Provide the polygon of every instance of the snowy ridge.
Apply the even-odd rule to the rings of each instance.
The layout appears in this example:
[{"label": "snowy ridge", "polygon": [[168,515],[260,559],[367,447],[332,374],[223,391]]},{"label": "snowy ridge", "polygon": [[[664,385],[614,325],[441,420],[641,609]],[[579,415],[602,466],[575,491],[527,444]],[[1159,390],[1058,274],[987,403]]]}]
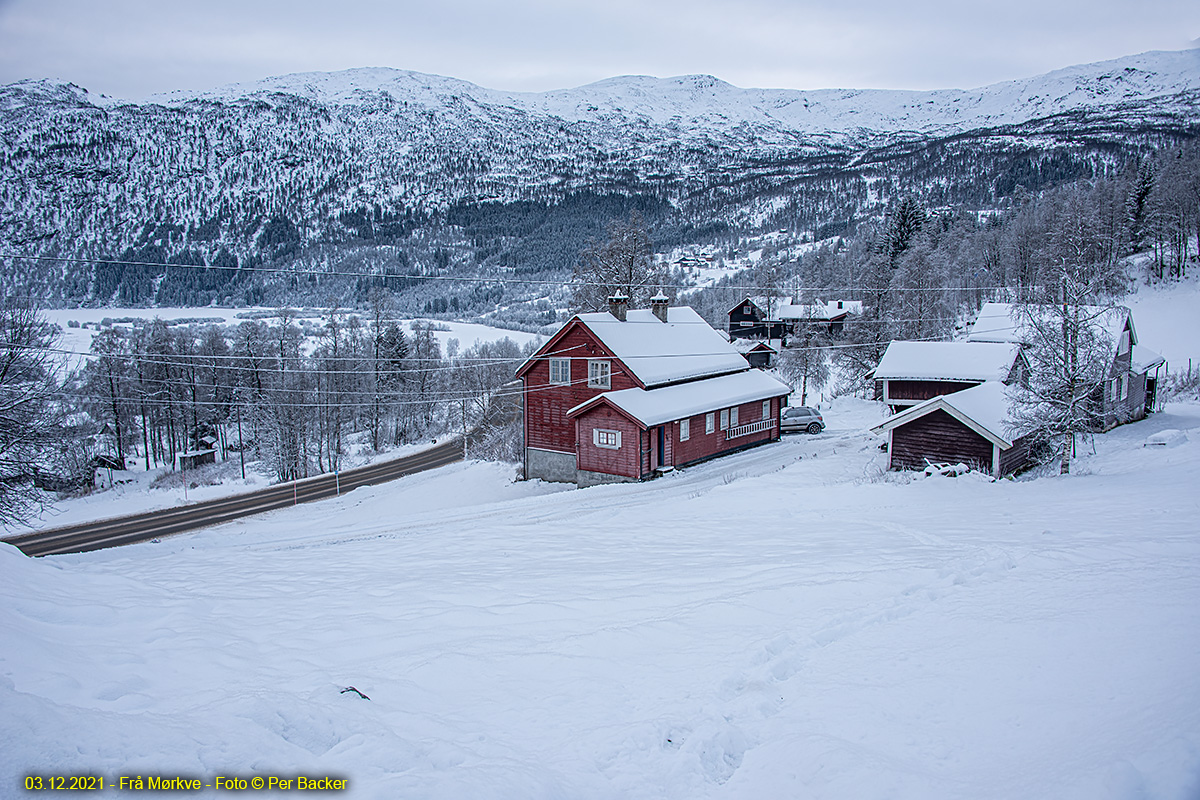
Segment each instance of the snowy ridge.
[{"label": "snowy ridge", "polygon": [[387,68],[363,68],[331,73],[299,73],[203,92],[180,91],[151,98],[151,102],[176,105],[197,101],[234,102],[276,92],[334,105],[376,102],[380,95],[425,107],[442,107],[457,99],[486,111],[505,108],[577,122],[599,122],[619,116],[677,128],[753,126],[799,133],[852,133],[857,131],[942,133],[995,125],[1011,125],[1058,114],[1145,99],[1167,97],[1200,90],[1200,50],[1150,52],[1104,62],[1070,67],[1035,77],[1004,82],[978,88],[923,91],[834,89],[804,90],[740,88],[705,74],[672,77],[620,76],[575,88],[536,93],[496,91],[457,79]]}]

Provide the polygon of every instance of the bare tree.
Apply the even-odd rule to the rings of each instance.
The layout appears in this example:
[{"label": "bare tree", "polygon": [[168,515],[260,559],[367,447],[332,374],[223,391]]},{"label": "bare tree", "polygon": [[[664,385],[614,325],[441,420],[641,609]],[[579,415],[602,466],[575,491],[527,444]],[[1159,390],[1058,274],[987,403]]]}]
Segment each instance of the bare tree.
[{"label": "bare tree", "polygon": [[37,507],[39,495],[33,480],[37,467],[46,453],[59,439],[56,367],[51,349],[56,338],[55,331],[32,307],[7,304],[0,308],[0,523],[7,525],[28,519],[33,509]]},{"label": "bare tree", "polygon": [[827,384],[830,376],[829,359],[826,339],[817,329],[810,325],[805,325],[793,338],[791,346],[782,349],[779,356],[777,370],[783,379],[800,392],[800,405],[807,405],[807,395],[810,390],[818,391]]},{"label": "bare tree", "polygon": [[1058,442],[1061,474],[1068,474],[1077,435],[1094,429],[1096,396],[1101,402],[1114,345],[1106,324],[1118,311],[1112,297],[1122,278],[1109,241],[1083,191],[1068,192],[1047,210],[1047,240],[1042,252],[1041,281],[1033,300],[1014,306],[1017,327],[1028,349],[1031,368],[1028,385],[1019,395],[1011,416],[1014,423],[1048,443]]},{"label": "bare tree", "polygon": [[650,296],[665,288],[667,276],[663,270],[655,268],[652,262],[653,248],[641,216],[634,211],[626,221],[613,221],[608,227],[606,241],[593,243],[581,253],[572,281],[573,307],[581,311],[606,311],[608,297],[619,292],[627,296],[632,307],[646,306]]}]

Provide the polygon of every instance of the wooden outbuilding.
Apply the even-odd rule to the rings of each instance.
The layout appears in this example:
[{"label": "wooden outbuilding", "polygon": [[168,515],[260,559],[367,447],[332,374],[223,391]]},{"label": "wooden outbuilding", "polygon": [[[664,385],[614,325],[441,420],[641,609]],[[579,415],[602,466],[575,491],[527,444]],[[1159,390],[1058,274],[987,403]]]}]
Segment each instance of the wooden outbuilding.
[{"label": "wooden outbuilding", "polygon": [[987,381],[998,381],[1005,384],[1022,384],[1028,375],[1028,363],[1019,344],[1010,343],[965,342],[892,341],[874,372],[877,396],[890,406],[894,412],[940,395],[945,395],[975,386]]},{"label": "wooden outbuilding", "polygon": [[[1159,370],[1165,363],[1161,356],[1140,345],[1131,310],[1120,306],[1109,308],[1088,307],[1085,312],[1089,326],[1099,334],[1107,345],[1105,381],[1089,398],[1092,429],[1099,431],[1108,430],[1120,424],[1141,419],[1153,411]],[[1029,315],[1012,303],[987,303],[982,308],[968,335],[968,341],[1016,343],[1031,351],[1036,347],[1037,336],[1030,328]],[[1050,325],[1054,324],[1054,311],[1045,306],[1044,315]]]},{"label": "wooden outbuilding", "polygon": [[889,469],[920,470],[931,464],[962,463],[998,478],[1024,469],[1031,464],[1031,436],[1012,428],[1008,420],[1011,404],[1008,387],[997,381],[989,381],[967,389],[927,400],[907,408],[872,428],[872,432],[888,435]]}]

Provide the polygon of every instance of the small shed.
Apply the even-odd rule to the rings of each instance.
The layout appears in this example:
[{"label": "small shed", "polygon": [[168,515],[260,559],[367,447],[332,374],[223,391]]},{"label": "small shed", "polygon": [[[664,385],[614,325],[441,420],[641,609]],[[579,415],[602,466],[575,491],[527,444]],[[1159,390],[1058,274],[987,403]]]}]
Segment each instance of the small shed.
[{"label": "small shed", "polygon": [[189,451],[178,454],[178,469],[183,470],[194,469],[207,464],[215,463],[215,450],[209,449],[197,450]]},{"label": "small shed", "polygon": [[1022,470],[1031,464],[1031,437],[1013,428],[1009,420],[1011,397],[1008,387],[997,381],[988,381],[977,386],[927,400],[904,410],[872,428],[872,432],[888,435],[889,468],[919,470],[932,463],[964,463],[998,478]]}]

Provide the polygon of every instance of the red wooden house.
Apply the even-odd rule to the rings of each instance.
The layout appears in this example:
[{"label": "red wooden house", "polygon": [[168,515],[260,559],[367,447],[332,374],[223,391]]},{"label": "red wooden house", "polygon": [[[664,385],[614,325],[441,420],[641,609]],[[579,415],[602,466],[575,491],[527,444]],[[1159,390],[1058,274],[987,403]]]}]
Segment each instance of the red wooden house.
[{"label": "red wooden house", "polygon": [[584,484],[646,479],[661,471],[778,438],[780,409],[791,387],[761,372],[750,369],[746,359],[689,307],[668,308],[666,297],[653,298],[651,310],[627,310],[623,298],[614,298],[609,311],[575,315],[516,372],[523,382],[525,477]]}]

